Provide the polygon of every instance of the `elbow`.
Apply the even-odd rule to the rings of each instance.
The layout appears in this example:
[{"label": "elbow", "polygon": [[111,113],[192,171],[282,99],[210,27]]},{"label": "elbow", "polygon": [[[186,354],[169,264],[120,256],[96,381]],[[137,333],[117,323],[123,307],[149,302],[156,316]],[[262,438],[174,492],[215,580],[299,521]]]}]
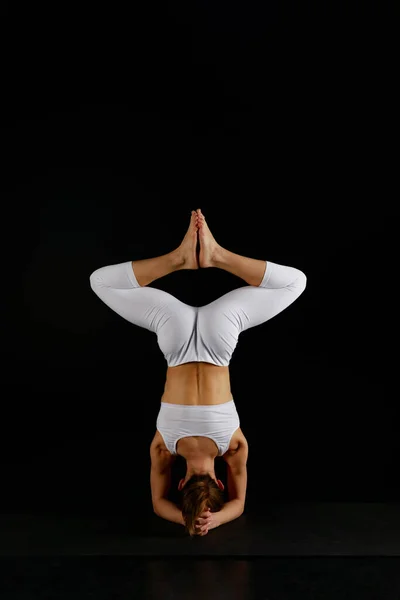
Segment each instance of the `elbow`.
[{"label": "elbow", "polygon": [[243,515],[244,511],[244,507],[240,507],[237,511],[236,516],[235,518],[239,518]]},{"label": "elbow", "polygon": [[162,517],[164,516],[160,514],[164,512],[161,505],[161,507],[160,508],[160,503],[162,506],[163,500],[162,498],[158,498],[152,503],[153,511],[154,514],[160,517]]},{"label": "elbow", "polygon": [[240,498],[236,498],[237,508],[237,513],[238,517],[242,515],[244,511],[245,505],[245,500],[244,500]]}]

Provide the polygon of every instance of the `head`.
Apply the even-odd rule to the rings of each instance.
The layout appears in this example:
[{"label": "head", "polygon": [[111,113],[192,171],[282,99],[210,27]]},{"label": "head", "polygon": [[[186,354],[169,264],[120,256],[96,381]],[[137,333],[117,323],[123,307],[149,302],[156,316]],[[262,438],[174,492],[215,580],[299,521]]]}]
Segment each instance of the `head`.
[{"label": "head", "polygon": [[178,488],[182,493],[181,509],[190,537],[196,536],[195,522],[199,515],[208,509],[212,512],[218,512],[224,504],[224,499],[223,495],[224,487],[223,483],[218,479],[216,479],[214,474],[206,473],[194,474],[188,473],[185,478],[180,480]]}]

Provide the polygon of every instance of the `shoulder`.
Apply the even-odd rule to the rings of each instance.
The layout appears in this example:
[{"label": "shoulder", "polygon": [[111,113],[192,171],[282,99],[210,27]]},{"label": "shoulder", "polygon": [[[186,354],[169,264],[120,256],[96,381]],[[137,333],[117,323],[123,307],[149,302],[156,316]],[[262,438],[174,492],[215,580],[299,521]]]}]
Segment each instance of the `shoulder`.
[{"label": "shoulder", "polygon": [[237,450],[242,447],[242,448],[246,448],[248,447],[248,443],[246,438],[241,428],[238,428],[237,432],[235,434],[235,439],[236,443],[235,448]]},{"label": "shoulder", "polygon": [[237,438],[234,449],[228,451],[223,455],[223,459],[230,465],[242,463],[243,464],[247,463],[248,453],[248,443],[246,438],[241,430],[240,431]]},{"label": "shoulder", "polygon": [[156,433],[150,445],[150,454],[152,467],[163,468],[173,463],[176,457],[169,452],[166,447],[162,438],[162,437],[157,430]]},{"label": "shoulder", "polygon": [[157,429],[156,431],[152,441],[150,445],[150,450],[167,450],[163,439],[159,431]]}]

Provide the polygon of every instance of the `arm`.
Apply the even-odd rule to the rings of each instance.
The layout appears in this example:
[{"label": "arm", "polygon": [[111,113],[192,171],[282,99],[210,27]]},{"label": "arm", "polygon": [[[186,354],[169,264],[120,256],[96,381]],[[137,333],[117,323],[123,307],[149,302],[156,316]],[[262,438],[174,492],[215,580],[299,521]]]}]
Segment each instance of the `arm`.
[{"label": "arm", "polygon": [[233,499],[226,502],[221,510],[214,514],[219,526],[231,521],[241,516],[244,511],[244,507],[241,501],[237,499]]},{"label": "arm", "polygon": [[178,524],[185,525],[182,513],[176,505],[167,498],[171,483],[171,467],[175,457],[168,453],[160,450],[159,447],[152,445],[150,449],[151,465],[150,481],[153,510],[157,516]]},{"label": "arm", "polygon": [[153,502],[153,508],[156,515],[171,522],[176,523],[181,525],[185,525],[185,524],[181,510],[178,508],[176,504],[165,498],[159,498],[155,504]]},{"label": "arm", "polygon": [[227,464],[227,483],[229,500],[218,513],[215,513],[220,524],[226,523],[237,518],[243,514],[244,510],[247,486],[247,470],[248,448],[247,440],[240,441],[239,449],[232,455],[227,456],[225,460]]},{"label": "arm", "polygon": [[215,513],[217,519],[220,525],[233,520],[241,516],[244,511],[247,482],[247,469],[246,464],[232,468],[228,462],[227,469],[227,479],[229,500],[218,513]]}]

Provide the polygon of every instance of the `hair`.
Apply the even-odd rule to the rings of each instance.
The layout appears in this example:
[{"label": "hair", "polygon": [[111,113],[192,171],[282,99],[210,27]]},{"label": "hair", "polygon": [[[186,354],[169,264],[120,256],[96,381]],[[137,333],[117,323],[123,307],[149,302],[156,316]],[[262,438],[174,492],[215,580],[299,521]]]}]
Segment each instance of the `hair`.
[{"label": "hair", "polygon": [[224,496],[222,491],[212,477],[208,474],[204,475],[193,475],[186,483],[182,491],[181,510],[190,538],[198,534],[195,528],[195,521],[207,508],[212,512],[216,512],[220,511],[224,504]]}]

